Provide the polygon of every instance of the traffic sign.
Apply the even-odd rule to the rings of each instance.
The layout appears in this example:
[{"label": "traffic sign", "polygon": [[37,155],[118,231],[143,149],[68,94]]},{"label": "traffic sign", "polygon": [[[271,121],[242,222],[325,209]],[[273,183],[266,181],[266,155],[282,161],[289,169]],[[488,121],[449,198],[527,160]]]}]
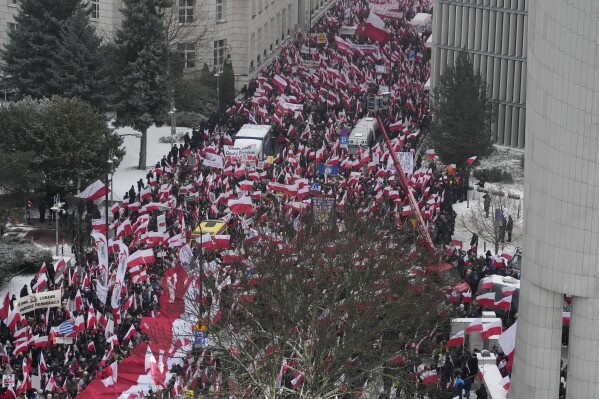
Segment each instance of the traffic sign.
[{"label": "traffic sign", "polygon": [[411,50],[409,53],[409,59],[410,61],[414,61],[416,57],[416,52],[415,50]]},{"label": "traffic sign", "polygon": [[339,139],[340,144],[340,148],[347,148],[348,146],[349,141],[349,137],[347,136],[340,136]]},{"label": "traffic sign", "polygon": [[327,38],[325,33],[319,33],[317,36],[317,43],[320,44],[326,44],[327,42]]},{"label": "traffic sign", "polygon": [[308,190],[312,193],[316,193],[320,192],[320,186],[318,182],[314,181],[309,184],[310,189]]}]

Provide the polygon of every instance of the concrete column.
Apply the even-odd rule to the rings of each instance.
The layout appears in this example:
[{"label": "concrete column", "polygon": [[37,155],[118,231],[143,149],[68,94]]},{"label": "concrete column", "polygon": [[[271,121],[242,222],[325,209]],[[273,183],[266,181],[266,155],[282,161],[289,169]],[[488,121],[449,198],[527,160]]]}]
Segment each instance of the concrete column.
[{"label": "concrete column", "polygon": [[467,48],[474,48],[475,44],[474,39],[475,41],[476,19],[476,11],[473,7],[469,9],[468,30],[468,37]]},{"label": "concrete column", "polygon": [[573,297],[569,337],[568,375],[567,399],[583,399],[595,397],[599,391],[599,298],[593,298]]},{"label": "concrete column", "polygon": [[448,7],[448,24],[447,43],[449,46],[453,46],[455,42],[455,31],[456,7],[452,5]]},{"label": "concrete column", "polygon": [[506,109],[505,105],[500,104],[498,107],[497,124],[497,142],[501,144],[505,143],[504,142],[505,132],[505,117]]},{"label": "concrete column", "polygon": [[462,44],[461,39],[462,15],[463,11],[461,6],[456,5],[455,8],[455,22],[454,41],[454,45],[461,48]]},{"label": "concrete column", "polygon": [[509,145],[513,147],[517,147],[518,142],[519,122],[519,116],[521,108],[517,107],[512,107],[511,106],[512,110],[511,129],[510,134],[511,135],[510,139],[510,143]]},{"label": "concrete column", "polygon": [[520,92],[521,78],[522,66],[523,62],[515,61],[514,64],[514,77],[513,81],[512,100],[515,104],[520,102]]},{"label": "concrete column", "polygon": [[442,30],[441,39],[440,43],[444,45],[448,44],[448,26],[447,21],[449,13],[449,5],[447,4],[443,4],[441,10],[442,14],[441,15],[441,20],[443,21],[442,26]]},{"label": "concrete column", "polygon": [[[563,295],[536,286],[523,279],[521,283],[518,320],[518,330],[510,390],[510,399],[557,399],[558,393],[561,348]],[[526,254],[524,259],[526,267]]]},{"label": "concrete column", "polygon": [[462,16],[461,20],[462,24],[461,33],[460,47],[468,47],[468,43],[469,13],[469,8],[467,7],[462,7]]},{"label": "concrete column", "polygon": [[518,138],[518,148],[524,148],[525,144],[525,136],[526,114],[526,108],[521,108],[519,114]]},{"label": "concrete column", "polygon": [[481,36],[481,50],[483,51],[487,51],[488,49],[488,39],[490,27],[489,25],[490,15],[490,11],[488,10],[483,10],[483,17],[481,31],[482,29]]},{"label": "concrete column", "polygon": [[475,14],[475,27],[474,48],[476,50],[480,50],[481,48],[481,42],[482,34],[483,26],[482,28],[483,18],[483,14],[482,16],[483,10],[478,8],[477,7]]}]

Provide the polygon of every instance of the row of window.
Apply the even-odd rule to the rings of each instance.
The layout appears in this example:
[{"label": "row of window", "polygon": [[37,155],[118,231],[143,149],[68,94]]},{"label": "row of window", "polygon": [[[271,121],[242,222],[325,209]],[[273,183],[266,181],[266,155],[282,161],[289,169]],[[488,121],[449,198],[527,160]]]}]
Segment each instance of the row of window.
[{"label": "row of window", "polygon": [[269,4],[274,4],[276,0],[251,0],[252,2],[252,16],[255,16],[260,13],[265,9],[269,8]]},{"label": "row of window", "polygon": [[[193,22],[194,18],[194,12],[195,0],[178,0],[178,7],[179,23],[189,23]],[[216,20],[221,21],[225,20],[225,13],[226,9],[225,4],[225,0],[216,0]],[[99,0],[91,0],[91,19],[99,19],[100,13]],[[17,0],[10,0],[16,5]]]},{"label": "row of window", "polygon": [[[292,7],[290,4],[288,7],[283,9],[282,12],[277,14],[276,18],[272,17],[264,26],[259,28],[257,33],[252,33],[250,40],[250,54],[256,54],[256,64],[260,64],[265,56],[266,57],[268,53],[273,51],[275,46],[278,46],[291,32],[291,28],[294,24],[293,19]],[[250,60],[250,70],[254,69],[254,60]]]},{"label": "row of window", "polygon": [[[196,44],[193,42],[186,43],[177,43],[177,50],[183,55],[186,68],[196,68]],[[227,55],[226,53],[227,43],[226,39],[214,41],[213,54],[213,65],[220,68],[222,66]]]}]

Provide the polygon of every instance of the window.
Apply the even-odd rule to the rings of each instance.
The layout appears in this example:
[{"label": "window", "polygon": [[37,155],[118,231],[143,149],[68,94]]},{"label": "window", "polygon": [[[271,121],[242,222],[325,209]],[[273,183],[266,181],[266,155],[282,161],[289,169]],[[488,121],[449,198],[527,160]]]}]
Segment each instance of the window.
[{"label": "window", "polygon": [[194,0],[179,0],[179,23],[184,23],[193,22]]},{"label": "window", "polygon": [[220,68],[223,64],[225,56],[226,40],[225,39],[221,40],[214,41],[214,66],[218,67]]},{"label": "window", "polygon": [[[9,35],[10,33],[15,31],[16,29],[16,23],[11,23],[9,22],[7,26],[8,27],[8,31]],[[9,41],[10,41],[10,36],[8,37]]]},{"label": "window", "polygon": [[91,0],[91,18],[94,19],[99,19],[99,14],[100,16],[99,9],[99,0]]},{"label": "window", "polygon": [[183,56],[186,68],[194,68],[195,66],[196,52],[195,43],[192,42],[188,43],[177,43],[177,49]]},{"label": "window", "polygon": [[223,0],[216,0],[216,20],[219,21],[224,21],[226,17],[225,14],[225,1]]},{"label": "window", "polygon": [[9,0],[8,3],[8,5],[18,5],[18,0]]}]

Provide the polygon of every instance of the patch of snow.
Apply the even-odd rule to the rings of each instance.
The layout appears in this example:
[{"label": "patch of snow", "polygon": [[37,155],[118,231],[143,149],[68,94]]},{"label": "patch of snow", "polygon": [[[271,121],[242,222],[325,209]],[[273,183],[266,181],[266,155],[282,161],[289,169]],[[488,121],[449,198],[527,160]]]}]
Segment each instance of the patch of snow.
[{"label": "patch of snow", "polygon": [[[147,169],[144,171],[137,169],[139,158],[140,142],[140,138],[132,136],[125,136],[123,146],[126,152],[125,156],[116,170],[113,177],[113,188],[115,200],[121,200],[124,195],[130,188],[132,184],[137,192],[137,182],[141,177],[145,183],[147,171],[154,168],[156,162],[159,162],[170,150],[172,144],[166,143],[161,143],[159,138],[166,137],[170,137],[172,129],[168,126],[159,127],[153,126],[148,129],[147,136]],[[117,134],[122,135],[140,133],[129,127],[124,127],[116,129]],[[191,129],[185,128],[177,128],[177,133],[191,132]]]},{"label": "patch of snow", "polygon": [[[496,150],[488,157],[482,160],[480,165],[475,168],[491,168],[496,167],[507,171],[512,174],[514,182],[509,184],[503,183],[486,183],[484,189],[491,192],[496,191],[502,191],[508,194],[516,195],[520,198],[512,201],[520,201],[520,219],[514,218],[514,225],[511,243],[506,242],[500,245],[499,249],[499,253],[505,252],[510,253],[514,251],[516,247],[522,247],[523,213],[523,195],[524,171],[522,167],[522,158],[524,154],[522,150],[499,146],[495,146]],[[456,217],[454,233],[451,239],[462,241],[465,249],[468,249],[472,235],[472,233],[465,227],[473,211],[482,207],[483,198],[484,192],[478,192],[477,179],[471,177],[469,185],[474,186],[475,190],[469,190],[468,195],[469,201],[459,202],[452,206],[457,215]],[[485,242],[479,233],[478,255],[484,254],[485,250]],[[486,249],[490,249],[494,253],[494,245],[490,242],[486,242]]]},{"label": "patch of snow", "polygon": [[9,292],[11,297],[14,293],[18,298],[21,289],[23,285],[27,285],[30,293],[31,292],[30,283],[35,275],[33,274],[26,274],[24,275],[19,275],[14,277],[8,282],[3,284],[0,288],[0,299],[3,299],[7,292]]}]

